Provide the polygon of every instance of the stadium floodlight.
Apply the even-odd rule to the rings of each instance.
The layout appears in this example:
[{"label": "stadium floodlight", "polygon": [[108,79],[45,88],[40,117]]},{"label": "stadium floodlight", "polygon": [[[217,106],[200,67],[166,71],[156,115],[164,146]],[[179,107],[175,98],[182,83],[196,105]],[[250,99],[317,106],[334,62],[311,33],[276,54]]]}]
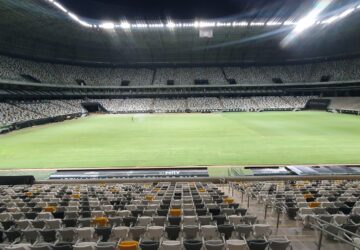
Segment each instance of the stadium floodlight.
[{"label": "stadium floodlight", "polygon": [[160,28],[164,27],[164,24],[162,23],[152,23],[154,24],[149,24],[148,27],[151,28]]},{"label": "stadium floodlight", "polygon": [[70,12],[68,12],[68,15],[74,20],[78,22],[81,20],[74,14]]},{"label": "stadium floodlight", "polygon": [[138,23],[134,24],[131,24],[131,27],[134,28],[147,28],[148,26],[148,24],[144,23]]},{"label": "stadium floodlight", "polygon": [[339,14],[326,17],[328,18],[322,21],[319,17],[322,11],[326,9],[334,0],[316,0],[318,1],[315,7],[306,15],[298,21],[289,20],[285,21],[280,21],[275,19],[264,22],[258,19],[255,19],[251,22],[246,21],[216,22],[211,20],[203,21],[198,21],[183,23],[178,23],[171,21],[165,24],[161,23],[151,23],[149,24],[144,21],[140,23],[132,23],[124,22],[117,24],[110,22],[104,22],[98,21],[90,24],[84,19],[75,15],[73,12],[69,11],[60,3],[55,0],[43,0],[54,6],[61,11],[67,13],[70,18],[79,24],[84,27],[107,29],[115,29],[120,28],[124,29],[137,28],[162,28],[164,27],[172,29],[179,28],[188,28],[192,27],[199,28],[226,27],[251,26],[255,27],[258,26],[296,26],[288,36],[287,40],[291,40],[296,36],[311,27],[320,24],[329,24],[348,16],[359,9],[360,9],[360,5],[358,2]]},{"label": "stadium floodlight", "polygon": [[238,26],[242,26],[243,27],[248,26],[248,22],[244,21],[240,22],[233,22],[232,26],[234,27]]},{"label": "stadium floodlight", "polygon": [[120,27],[123,29],[130,29],[131,28],[131,24],[129,22],[123,21],[125,22],[121,22]]},{"label": "stadium floodlight", "polygon": [[61,10],[66,13],[68,12],[66,8],[64,7],[59,3],[55,1],[52,2],[52,3]]},{"label": "stadium floodlight", "polygon": [[194,27],[195,24],[193,23],[183,23],[182,26],[185,27]]},{"label": "stadium floodlight", "polygon": [[263,22],[252,22],[251,21],[250,26],[263,26],[266,24]]},{"label": "stadium floodlight", "polygon": [[173,23],[175,22],[169,21],[166,25],[166,27],[172,29],[179,26],[176,25],[178,24]]},{"label": "stadium floodlight", "polygon": [[331,4],[332,0],[320,0],[313,10],[311,11],[305,16],[298,21],[294,30],[293,29],[294,34],[299,34],[301,33],[315,24],[316,24],[318,16],[319,16],[322,11],[323,11]]},{"label": "stadium floodlight", "polygon": [[230,22],[217,22],[216,25],[216,27],[228,27],[232,25],[232,23]]},{"label": "stadium floodlight", "polygon": [[214,27],[216,26],[216,23],[214,22],[203,21],[197,22],[199,21],[195,21],[193,27],[199,28]]},{"label": "stadium floodlight", "polygon": [[355,7],[348,9],[342,12],[339,16],[339,18],[343,18],[347,16],[353,12],[355,11]]},{"label": "stadium floodlight", "polygon": [[321,24],[330,24],[338,20],[339,18],[339,16],[333,16],[329,18],[322,21]]},{"label": "stadium floodlight", "polygon": [[103,29],[113,29],[115,28],[115,24],[111,22],[105,22],[99,25],[99,27]]},{"label": "stadium floodlight", "polygon": [[86,27],[90,28],[94,26],[84,21],[79,19],[78,22],[79,24],[85,27]]},{"label": "stadium floodlight", "polygon": [[297,22],[289,20],[286,21],[282,24],[285,26],[287,26],[296,25],[297,23]]},{"label": "stadium floodlight", "polygon": [[282,25],[282,23],[277,21],[268,21],[266,24],[266,26],[278,26]]}]

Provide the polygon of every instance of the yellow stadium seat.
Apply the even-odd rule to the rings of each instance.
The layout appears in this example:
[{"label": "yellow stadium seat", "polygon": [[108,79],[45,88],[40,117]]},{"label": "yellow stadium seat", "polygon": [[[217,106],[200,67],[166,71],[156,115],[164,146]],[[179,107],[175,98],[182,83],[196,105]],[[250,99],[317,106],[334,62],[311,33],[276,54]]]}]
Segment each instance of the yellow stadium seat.
[{"label": "yellow stadium seat", "polygon": [[56,207],[54,206],[46,206],[48,207],[44,207],[43,210],[44,212],[48,212],[55,213],[56,211]]},{"label": "yellow stadium seat", "polygon": [[154,197],[155,196],[150,195],[146,195],[145,198],[147,201],[153,201]]},{"label": "yellow stadium seat", "polygon": [[311,194],[304,194],[304,198],[306,199],[311,198],[313,198],[313,195]]},{"label": "yellow stadium seat", "polygon": [[174,216],[181,216],[181,209],[170,209],[169,214],[169,215]]},{"label": "yellow stadium seat", "polygon": [[232,198],[225,198],[224,201],[225,204],[232,204],[234,201],[234,199]]},{"label": "yellow stadium seat", "polygon": [[137,250],[138,248],[138,242],[136,241],[123,241],[119,243],[118,248],[120,250]]},{"label": "yellow stadium seat", "polygon": [[71,197],[75,199],[80,199],[80,194],[72,194],[72,196]]},{"label": "yellow stadium seat", "polygon": [[102,226],[102,227],[107,225],[109,221],[107,217],[95,217],[92,221],[93,224],[98,226]]},{"label": "yellow stadium seat", "polygon": [[310,208],[316,208],[320,206],[322,204],[319,202],[310,202],[309,205]]}]

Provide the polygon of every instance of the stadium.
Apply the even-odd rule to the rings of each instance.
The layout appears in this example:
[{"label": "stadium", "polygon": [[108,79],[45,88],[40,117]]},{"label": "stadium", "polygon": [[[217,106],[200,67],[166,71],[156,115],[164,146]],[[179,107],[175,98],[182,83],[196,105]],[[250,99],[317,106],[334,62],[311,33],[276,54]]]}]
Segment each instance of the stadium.
[{"label": "stadium", "polygon": [[0,0],[0,250],[211,250],[360,249],[360,1],[352,0],[276,0],[272,1],[258,0],[133,1],[97,0]]}]

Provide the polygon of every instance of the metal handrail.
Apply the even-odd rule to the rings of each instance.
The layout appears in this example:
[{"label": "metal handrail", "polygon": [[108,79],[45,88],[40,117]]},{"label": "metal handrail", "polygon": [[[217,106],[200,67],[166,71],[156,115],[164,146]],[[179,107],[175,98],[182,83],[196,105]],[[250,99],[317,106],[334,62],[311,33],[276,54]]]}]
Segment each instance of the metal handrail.
[{"label": "metal handrail", "polygon": [[355,249],[359,248],[360,246],[356,244],[347,237],[348,240],[347,240],[340,236],[332,233],[333,232],[328,231],[323,227],[328,226],[330,226],[335,228],[342,232],[357,238],[360,238],[360,235],[356,234],[338,226],[330,223],[319,218],[315,216],[311,216],[311,218],[315,220],[315,223],[311,223],[311,227],[312,226],[317,229],[321,232],[319,237],[318,248],[319,249],[321,248],[322,240],[322,234],[325,233],[341,241],[354,247],[355,247]]}]

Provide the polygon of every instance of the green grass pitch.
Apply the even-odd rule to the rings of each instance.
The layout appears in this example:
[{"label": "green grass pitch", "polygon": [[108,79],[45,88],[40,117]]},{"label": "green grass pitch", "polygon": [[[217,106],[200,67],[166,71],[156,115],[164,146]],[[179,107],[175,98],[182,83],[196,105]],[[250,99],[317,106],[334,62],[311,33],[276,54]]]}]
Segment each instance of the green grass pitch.
[{"label": "green grass pitch", "polygon": [[360,117],[351,115],[345,115],[322,112],[264,112],[262,113],[226,113],[204,114],[146,114],[124,115],[97,115],[70,121],[25,129],[0,136],[0,169],[53,168],[109,167],[142,166],[167,166],[277,164],[317,164],[360,163]]}]

